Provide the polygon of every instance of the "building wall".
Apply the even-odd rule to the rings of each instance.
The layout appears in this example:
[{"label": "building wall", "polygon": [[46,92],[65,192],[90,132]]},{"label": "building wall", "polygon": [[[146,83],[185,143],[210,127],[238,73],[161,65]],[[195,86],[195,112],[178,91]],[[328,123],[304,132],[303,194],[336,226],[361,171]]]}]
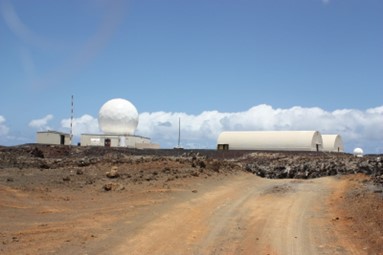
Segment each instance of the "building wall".
[{"label": "building wall", "polygon": [[[56,144],[60,145],[61,144],[66,145],[70,145],[70,135],[68,134],[57,132],[51,131],[48,131],[44,132],[37,132],[36,137],[36,142],[40,144]],[[62,142],[62,138],[63,136],[63,140]]]},{"label": "building wall", "polygon": [[340,135],[328,134],[324,134],[323,136],[322,134],[323,145],[323,149],[324,151],[333,152],[344,152],[344,147],[342,139]]},{"label": "building wall", "polygon": [[160,149],[160,145],[159,144],[147,143],[136,143],[135,148],[140,149]]},{"label": "building wall", "polygon": [[104,144],[104,140],[103,138],[98,136],[86,135],[82,134],[84,135],[81,135],[80,140],[81,146],[103,146]]},{"label": "building wall", "polygon": [[224,148],[231,150],[261,150],[304,151],[321,151],[323,148],[323,144],[321,134],[317,131],[234,131],[230,132],[223,132],[219,135],[217,143],[217,149]]},{"label": "building wall", "polygon": [[110,147],[119,147],[138,148],[142,149],[147,148],[159,148],[159,144],[152,144],[150,138],[138,136],[123,135],[123,136],[112,135],[98,134],[82,134],[80,140],[82,146],[105,146],[105,140],[110,138]]},{"label": "building wall", "polygon": [[117,147],[119,144],[119,137],[110,135],[110,136],[95,134],[82,134],[80,138],[81,147],[82,146],[105,146],[105,140],[108,139],[110,140],[110,146],[113,147]]}]

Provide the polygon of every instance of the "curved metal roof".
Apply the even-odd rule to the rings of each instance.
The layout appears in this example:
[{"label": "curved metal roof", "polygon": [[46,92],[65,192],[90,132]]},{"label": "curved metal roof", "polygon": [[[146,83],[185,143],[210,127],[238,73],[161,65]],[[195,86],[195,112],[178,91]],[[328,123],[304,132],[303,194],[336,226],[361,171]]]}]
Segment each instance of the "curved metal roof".
[{"label": "curved metal roof", "polygon": [[218,138],[217,144],[228,144],[230,150],[276,150],[299,151],[315,151],[323,149],[322,145],[323,143],[321,135],[318,131],[227,131],[221,133]]},{"label": "curved metal roof", "polygon": [[344,147],[342,139],[340,135],[336,134],[324,134],[322,135],[323,145],[323,149],[324,151],[335,152],[342,152],[344,151]]}]

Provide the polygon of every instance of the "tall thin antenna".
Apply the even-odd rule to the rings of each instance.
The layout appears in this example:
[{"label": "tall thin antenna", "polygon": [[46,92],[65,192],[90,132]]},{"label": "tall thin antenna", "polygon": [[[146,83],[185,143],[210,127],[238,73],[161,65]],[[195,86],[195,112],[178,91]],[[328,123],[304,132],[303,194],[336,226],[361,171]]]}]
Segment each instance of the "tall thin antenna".
[{"label": "tall thin antenna", "polygon": [[178,148],[180,148],[180,137],[181,133],[180,132],[180,126],[181,126],[180,122],[181,124],[180,119],[179,117],[179,129],[178,142]]},{"label": "tall thin antenna", "polygon": [[71,115],[70,130],[70,145],[72,145],[73,133],[73,123],[74,107],[74,97],[72,94],[71,99]]},{"label": "tall thin antenna", "polygon": [[181,121],[179,117],[179,127],[178,132],[179,130],[178,135],[178,144],[175,148],[174,146],[174,149],[177,149],[182,150],[183,149],[180,144],[181,138]]}]

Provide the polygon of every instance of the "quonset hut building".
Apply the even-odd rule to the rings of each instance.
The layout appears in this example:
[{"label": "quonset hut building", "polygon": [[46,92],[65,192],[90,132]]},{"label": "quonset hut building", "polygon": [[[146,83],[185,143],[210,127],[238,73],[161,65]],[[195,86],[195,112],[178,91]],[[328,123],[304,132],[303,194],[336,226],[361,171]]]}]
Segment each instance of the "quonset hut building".
[{"label": "quonset hut building", "polygon": [[217,150],[254,150],[277,151],[323,151],[323,142],[321,134],[317,131],[227,131],[221,133],[218,138],[217,145]]},{"label": "quonset hut building", "polygon": [[342,139],[340,135],[334,134],[324,134],[322,135],[323,145],[323,150],[329,152],[344,152],[344,147]]}]

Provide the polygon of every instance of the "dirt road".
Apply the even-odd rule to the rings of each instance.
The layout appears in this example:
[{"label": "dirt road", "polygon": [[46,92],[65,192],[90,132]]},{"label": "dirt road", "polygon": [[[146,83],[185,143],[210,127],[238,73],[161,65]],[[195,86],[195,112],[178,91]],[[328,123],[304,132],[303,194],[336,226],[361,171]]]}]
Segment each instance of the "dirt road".
[{"label": "dirt road", "polygon": [[191,196],[184,197],[180,200],[176,199],[166,206],[162,205],[154,209],[152,217],[142,220],[142,215],[125,222],[120,231],[122,236],[121,242],[114,247],[112,253],[119,254],[361,254],[360,250],[351,243],[343,243],[335,241],[339,238],[334,229],[330,214],[325,210],[328,196],[334,188],[335,180],[328,178],[312,181],[293,181],[289,180],[277,181],[265,180],[251,176],[241,176],[232,180],[228,180],[220,185],[209,188],[205,191]]},{"label": "dirt road", "polygon": [[2,242],[1,251],[5,254],[241,254],[379,254],[379,252],[369,253],[366,247],[355,241],[355,237],[339,224],[339,217],[344,217],[334,206],[338,197],[345,195],[341,179],[330,177],[312,180],[269,180],[260,178],[250,174],[242,173],[219,178],[190,180],[178,186],[174,184],[172,188],[153,185],[144,188],[134,187],[130,190],[110,193],[69,191],[25,192],[1,186],[0,213],[1,234]]}]

